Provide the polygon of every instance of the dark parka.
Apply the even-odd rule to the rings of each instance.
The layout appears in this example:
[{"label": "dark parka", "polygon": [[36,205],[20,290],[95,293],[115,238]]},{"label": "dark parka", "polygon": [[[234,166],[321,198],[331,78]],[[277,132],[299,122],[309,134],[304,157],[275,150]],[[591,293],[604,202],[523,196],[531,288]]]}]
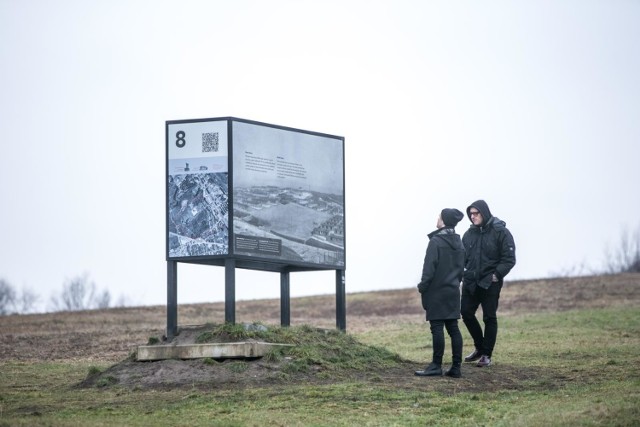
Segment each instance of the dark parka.
[{"label": "dark parka", "polygon": [[460,318],[460,284],[462,279],[464,260],[464,249],[459,235],[455,233],[454,228],[446,227],[428,234],[429,240],[424,261],[421,281],[418,285],[418,289],[421,294],[422,304],[426,312],[426,320],[444,320]]},{"label": "dark parka", "polygon": [[473,293],[478,285],[485,290],[491,286],[493,273],[497,276],[498,282],[501,286],[504,278],[516,264],[515,245],[513,237],[507,228],[505,222],[491,215],[488,205],[483,200],[479,200],[467,207],[467,216],[471,219],[470,210],[473,206],[483,215],[483,224],[479,226],[472,225],[464,234],[462,240],[465,250],[465,260],[463,290]]}]

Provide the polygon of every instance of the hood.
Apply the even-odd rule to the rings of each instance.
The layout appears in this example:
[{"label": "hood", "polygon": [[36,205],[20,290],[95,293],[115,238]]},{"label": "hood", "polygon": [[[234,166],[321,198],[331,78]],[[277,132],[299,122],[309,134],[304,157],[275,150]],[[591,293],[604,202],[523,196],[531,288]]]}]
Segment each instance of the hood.
[{"label": "hood", "polygon": [[446,227],[444,228],[435,230],[428,235],[429,239],[436,237],[440,238],[445,242],[453,249],[457,249],[461,244],[459,236],[455,232],[454,227]]},{"label": "hood", "polygon": [[491,212],[487,204],[484,200],[477,200],[470,205],[466,210],[467,216],[471,221],[470,209],[473,207],[477,209],[481,213],[483,217],[483,225],[487,224],[491,220],[492,216]]}]

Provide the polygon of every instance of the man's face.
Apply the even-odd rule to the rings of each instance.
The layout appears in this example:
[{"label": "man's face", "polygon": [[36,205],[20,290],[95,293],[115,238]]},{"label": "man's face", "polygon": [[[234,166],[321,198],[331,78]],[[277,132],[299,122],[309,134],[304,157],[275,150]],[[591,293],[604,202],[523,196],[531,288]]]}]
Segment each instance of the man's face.
[{"label": "man's face", "polygon": [[469,211],[472,223],[476,226],[480,226],[483,222],[483,217],[481,213],[474,207],[472,207]]}]

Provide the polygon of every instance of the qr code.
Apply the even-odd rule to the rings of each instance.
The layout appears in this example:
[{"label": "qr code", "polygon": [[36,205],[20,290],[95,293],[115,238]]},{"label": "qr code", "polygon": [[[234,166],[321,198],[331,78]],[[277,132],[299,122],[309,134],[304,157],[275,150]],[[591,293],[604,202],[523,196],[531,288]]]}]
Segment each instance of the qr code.
[{"label": "qr code", "polygon": [[218,132],[213,132],[211,133],[202,133],[202,152],[217,152],[219,148],[219,136]]}]

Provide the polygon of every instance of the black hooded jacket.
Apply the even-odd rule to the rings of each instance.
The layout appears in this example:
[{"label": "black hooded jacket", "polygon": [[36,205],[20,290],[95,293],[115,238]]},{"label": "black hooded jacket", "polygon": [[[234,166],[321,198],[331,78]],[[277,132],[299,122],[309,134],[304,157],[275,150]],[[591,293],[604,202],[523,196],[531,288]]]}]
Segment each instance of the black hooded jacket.
[{"label": "black hooded jacket", "polygon": [[429,240],[424,261],[421,281],[418,285],[418,289],[421,294],[423,307],[426,311],[427,320],[444,320],[460,318],[460,285],[462,278],[464,258],[464,249],[459,235],[450,227],[446,227],[428,234]]},{"label": "black hooded jacket", "polygon": [[514,240],[504,221],[492,216],[488,206],[484,200],[478,200],[470,205],[467,209],[467,216],[471,219],[470,210],[473,206],[482,214],[483,222],[481,226],[472,225],[464,234],[462,240],[465,250],[464,287],[473,293],[476,286],[487,289],[491,286],[493,273],[495,274],[500,284],[516,263],[515,246]]}]

